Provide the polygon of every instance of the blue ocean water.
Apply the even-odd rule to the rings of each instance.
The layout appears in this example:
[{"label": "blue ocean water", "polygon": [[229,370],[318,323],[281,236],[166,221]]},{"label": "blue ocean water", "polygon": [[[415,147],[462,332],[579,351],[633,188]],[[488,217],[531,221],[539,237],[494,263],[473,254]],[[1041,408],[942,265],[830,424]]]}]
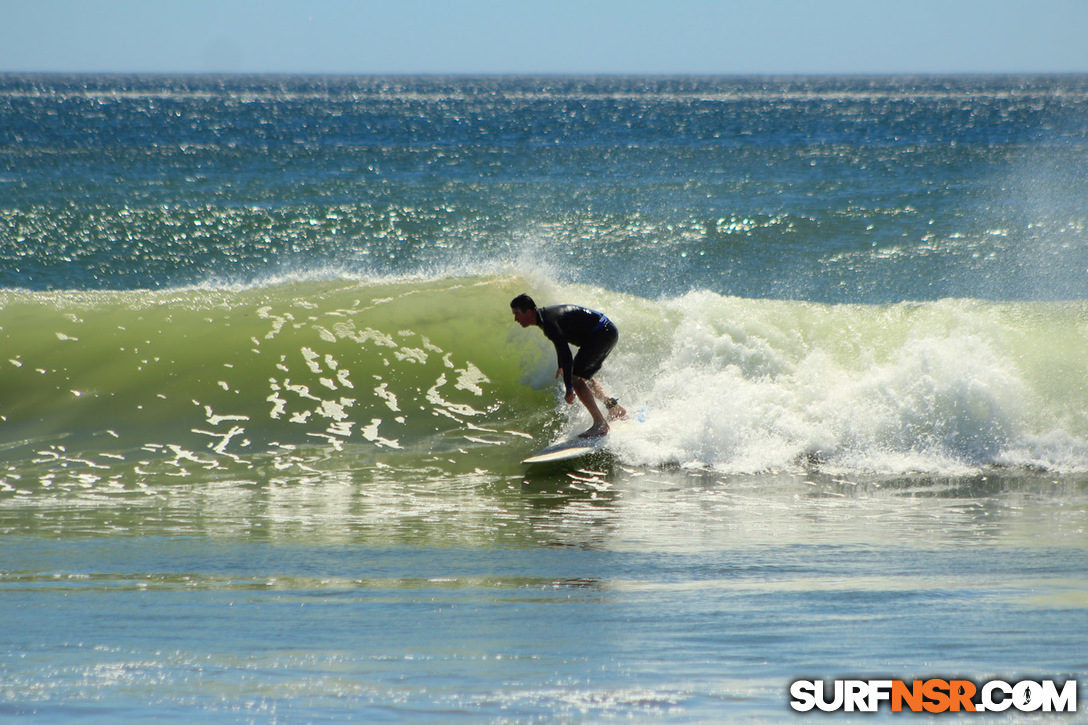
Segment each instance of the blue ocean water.
[{"label": "blue ocean water", "polygon": [[[62,76],[0,75],[0,616],[0,713],[50,720],[375,721],[779,721],[792,718],[787,687],[798,677],[1085,678],[1088,537],[1088,76],[763,78]],[[601,456],[528,470],[519,460],[586,422],[556,397],[553,354],[543,336],[512,324],[508,300],[526,290],[542,303],[576,302],[608,312],[622,335],[600,378],[641,420],[615,428]]]},{"label": "blue ocean water", "polygon": [[4,161],[4,286],[33,289],[126,289],[201,284],[210,280],[250,283],[278,274],[322,270],[374,276],[478,270],[484,261],[542,260],[572,282],[609,279],[608,289],[657,295],[700,289],[744,297],[875,303],[960,297],[1006,300],[1081,299],[1085,288],[1083,237],[1085,81],[1083,77],[822,79],[577,79],[555,78],[410,79],[6,77],[0,114]]}]

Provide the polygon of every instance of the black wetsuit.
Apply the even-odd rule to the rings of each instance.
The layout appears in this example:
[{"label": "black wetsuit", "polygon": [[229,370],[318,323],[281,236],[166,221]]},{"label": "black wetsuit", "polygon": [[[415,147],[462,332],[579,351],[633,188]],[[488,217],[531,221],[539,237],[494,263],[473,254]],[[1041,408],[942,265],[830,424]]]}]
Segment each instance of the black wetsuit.
[{"label": "black wetsuit", "polygon": [[[558,365],[563,371],[567,391],[572,389],[573,375],[589,380],[595,375],[618,340],[618,330],[610,320],[601,313],[575,305],[555,305],[537,309],[539,323],[544,333],[553,343],[557,352]],[[572,357],[570,343],[580,348],[577,355]]]}]

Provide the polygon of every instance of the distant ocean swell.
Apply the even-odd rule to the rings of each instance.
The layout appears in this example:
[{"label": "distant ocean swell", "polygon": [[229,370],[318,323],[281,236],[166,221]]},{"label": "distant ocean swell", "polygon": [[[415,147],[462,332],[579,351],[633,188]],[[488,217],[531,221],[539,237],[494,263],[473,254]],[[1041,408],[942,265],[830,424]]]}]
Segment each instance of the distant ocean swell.
[{"label": "distant ocean swell", "polygon": [[[701,288],[741,297],[879,304],[950,297],[1048,301],[1084,298],[1088,255],[1086,237],[1088,79],[1083,76],[891,78],[369,78],[49,76],[5,74],[0,86],[0,287],[36,290],[165,288],[209,282],[255,284],[269,276],[325,268],[366,275],[436,274],[462,265],[479,275],[478,261],[533,252],[575,280],[633,294],[676,296]],[[587,244],[593,255],[570,256]]]},{"label": "distant ocean swell", "polygon": [[1087,302],[992,303],[965,299],[858,306],[747,299],[701,291],[655,300],[537,277],[495,276],[281,282],[236,289],[96,292],[2,292],[0,320],[5,353],[0,365],[0,415],[7,435],[0,457],[0,479],[8,496],[33,477],[57,486],[126,480],[154,471],[182,476],[219,471],[276,471],[326,465],[475,468],[514,473],[522,456],[585,422],[580,407],[556,405],[553,351],[539,332],[514,326],[506,305],[515,293],[530,289],[546,302],[574,300],[607,311],[621,329],[621,343],[600,378],[643,422],[615,428],[610,446],[627,465],[703,468],[733,473],[819,469],[832,472],[965,474],[1005,466],[1061,474],[1088,471],[1088,386],[1081,361],[1088,358]]},{"label": "distant ocean swell", "polygon": [[[1088,255],[1083,239],[1088,223],[1080,206],[1088,187],[1083,176],[1018,174],[1005,167],[1019,163],[990,149],[976,152],[871,150],[865,164],[926,169],[958,164],[967,167],[955,185],[973,189],[962,198],[947,189],[928,190],[928,179],[890,191],[871,179],[850,176],[850,149],[713,152],[697,162],[690,152],[676,152],[693,166],[660,177],[637,178],[676,160],[657,152],[629,159],[593,190],[575,169],[546,184],[518,179],[453,179],[410,167],[392,181],[363,170],[354,185],[338,178],[310,182],[272,171],[252,172],[260,181],[200,177],[204,167],[155,171],[120,186],[124,199],[110,198],[108,181],[78,184],[58,170],[29,179],[30,192],[6,183],[5,190],[34,197],[35,203],[0,204],[0,286],[27,290],[164,288],[208,283],[255,284],[269,277],[323,269],[377,277],[486,270],[485,259],[513,263],[530,257],[563,272],[567,280],[589,281],[607,277],[610,290],[678,295],[693,289],[709,289],[738,296],[877,303],[949,297],[1025,300],[1077,299],[1084,296]],[[820,182],[804,161],[834,166],[825,172],[850,181]],[[719,180],[724,164],[734,164],[733,175],[770,174],[769,180]],[[1062,156],[1070,167],[1087,158],[1077,149]],[[321,168],[343,161],[325,157],[312,162]],[[302,166],[312,160],[291,156],[282,162]],[[32,168],[43,163],[38,157],[15,161]],[[632,178],[629,186],[614,184],[614,178]],[[587,244],[594,254],[574,256]]]}]

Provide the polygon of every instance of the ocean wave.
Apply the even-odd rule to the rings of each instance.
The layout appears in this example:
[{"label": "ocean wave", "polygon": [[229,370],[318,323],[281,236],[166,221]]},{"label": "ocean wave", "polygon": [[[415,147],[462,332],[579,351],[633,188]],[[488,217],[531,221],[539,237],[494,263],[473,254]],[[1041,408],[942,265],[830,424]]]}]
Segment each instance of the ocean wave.
[{"label": "ocean wave", "polygon": [[126,476],[138,472],[302,465],[304,450],[430,465],[512,467],[529,452],[586,424],[580,406],[563,406],[556,396],[554,352],[540,333],[513,325],[507,303],[516,293],[529,290],[541,304],[576,302],[605,311],[619,325],[622,340],[599,378],[642,422],[615,428],[608,449],[622,463],[638,466],[677,466],[733,473],[819,469],[831,472],[966,474],[1010,466],[1065,473],[1088,471],[1088,402],[1081,361],[1088,351],[1087,303],[997,303],[959,299],[885,305],[835,305],[728,297],[705,291],[654,300],[587,285],[557,282],[542,269],[531,273],[376,280],[300,277],[241,287],[109,292],[4,292],[0,317],[6,357],[0,364],[0,421],[7,441],[0,458],[13,464],[37,461],[49,471],[65,462],[65,475]]}]

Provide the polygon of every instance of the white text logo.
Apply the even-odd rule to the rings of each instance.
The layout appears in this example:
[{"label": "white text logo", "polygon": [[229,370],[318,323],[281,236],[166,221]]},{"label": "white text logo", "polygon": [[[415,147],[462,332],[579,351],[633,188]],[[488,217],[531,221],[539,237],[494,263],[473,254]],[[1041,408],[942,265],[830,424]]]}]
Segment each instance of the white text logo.
[{"label": "white text logo", "polygon": [[892,712],[908,711],[933,713],[954,712],[1002,712],[1012,708],[1020,712],[1075,712],[1077,708],[1077,682],[1071,679],[1060,684],[1052,680],[1025,680],[1013,683],[997,680],[988,681],[980,686],[970,680],[933,678],[912,681],[877,679],[844,679],[826,683],[822,680],[797,680],[790,686],[791,706],[795,711],[806,712],[815,709],[826,712],[875,712],[886,702]]}]

